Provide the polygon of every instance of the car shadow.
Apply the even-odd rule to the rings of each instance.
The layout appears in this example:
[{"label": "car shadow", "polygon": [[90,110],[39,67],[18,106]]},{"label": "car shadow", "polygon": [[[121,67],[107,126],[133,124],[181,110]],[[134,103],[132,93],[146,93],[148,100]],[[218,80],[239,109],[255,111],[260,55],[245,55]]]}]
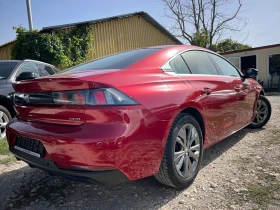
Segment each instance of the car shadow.
[{"label": "car shadow", "polygon": [[256,129],[244,128],[231,136],[221,141],[216,144],[205,150],[204,151],[203,157],[202,168],[207,166],[208,164],[212,162],[217,158],[234,146],[236,144],[240,142],[248,133],[252,133],[259,132],[265,129],[265,128]]},{"label": "car shadow", "polygon": [[[155,209],[159,208],[171,200],[177,197],[184,190],[179,190],[167,187],[158,183],[155,178],[151,177],[136,181],[113,186],[105,186],[97,184],[86,184],[69,181],[58,177],[49,176],[46,172],[26,166],[25,167],[0,174],[0,209],[19,209],[23,208],[40,209],[44,209],[48,208],[53,209],[132,209]],[[253,130],[246,128],[205,150],[203,160],[202,167],[205,167],[225,152],[232,148],[236,144],[241,141],[249,133],[259,132],[261,129]]]}]

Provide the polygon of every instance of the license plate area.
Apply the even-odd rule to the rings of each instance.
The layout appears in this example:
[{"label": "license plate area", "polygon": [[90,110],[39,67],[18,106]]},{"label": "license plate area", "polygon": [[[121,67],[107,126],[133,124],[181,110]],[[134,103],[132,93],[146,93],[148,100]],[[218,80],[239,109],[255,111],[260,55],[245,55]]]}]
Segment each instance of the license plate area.
[{"label": "license plate area", "polygon": [[22,136],[17,136],[16,139],[16,145],[13,147],[18,150],[34,156],[39,157],[43,157],[45,152],[45,150],[44,146],[41,141],[34,139]]}]

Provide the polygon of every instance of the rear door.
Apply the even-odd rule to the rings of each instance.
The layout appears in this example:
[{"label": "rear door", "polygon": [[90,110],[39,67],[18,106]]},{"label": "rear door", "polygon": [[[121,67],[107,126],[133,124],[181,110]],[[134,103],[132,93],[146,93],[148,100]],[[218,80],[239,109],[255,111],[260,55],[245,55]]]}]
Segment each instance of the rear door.
[{"label": "rear door", "polygon": [[229,78],[224,76],[216,67],[209,57],[206,52],[202,51],[188,51],[182,54],[182,56],[189,68],[190,74],[181,75],[184,81],[189,81],[197,90],[201,91],[201,100],[206,111],[207,115],[206,123],[208,128],[211,135],[212,144],[226,137],[232,132],[236,117],[235,112],[235,92],[232,88],[231,82]]},{"label": "rear door", "polygon": [[239,71],[230,63],[225,59],[217,55],[210,53],[208,53],[209,56],[227,78],[231,81],[232,88],[235,92],[235,109],[236,119],[235,123],[236,129],[243,127],[249,123],[253,119],[254,113],[254,107],[257,97],[257,92],[250,82],[250,79],[245,79],[241,78],[241,75]]}]

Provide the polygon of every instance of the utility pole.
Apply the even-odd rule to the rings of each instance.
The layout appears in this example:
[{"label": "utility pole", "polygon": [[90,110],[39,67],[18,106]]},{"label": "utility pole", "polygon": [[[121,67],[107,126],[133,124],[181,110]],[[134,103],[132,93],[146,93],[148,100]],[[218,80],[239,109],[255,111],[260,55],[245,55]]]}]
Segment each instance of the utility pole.
[{"label": "utility pole", "polygon": [[30,0],[26,0],[27,10],[28,16],[29,26],[29,30],[32,30],[33,28],[32,18],[31,9]]}]

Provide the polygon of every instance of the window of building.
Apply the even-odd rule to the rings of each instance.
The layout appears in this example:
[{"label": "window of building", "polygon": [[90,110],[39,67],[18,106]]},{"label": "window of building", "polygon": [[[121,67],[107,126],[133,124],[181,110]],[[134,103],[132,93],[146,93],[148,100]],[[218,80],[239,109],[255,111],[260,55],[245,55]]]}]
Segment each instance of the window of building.
[{"label": "window of building", "polygon": [[269,55],[269,73],[272,74],[280,74],[280,54],[276,54],[272,55]]}]

